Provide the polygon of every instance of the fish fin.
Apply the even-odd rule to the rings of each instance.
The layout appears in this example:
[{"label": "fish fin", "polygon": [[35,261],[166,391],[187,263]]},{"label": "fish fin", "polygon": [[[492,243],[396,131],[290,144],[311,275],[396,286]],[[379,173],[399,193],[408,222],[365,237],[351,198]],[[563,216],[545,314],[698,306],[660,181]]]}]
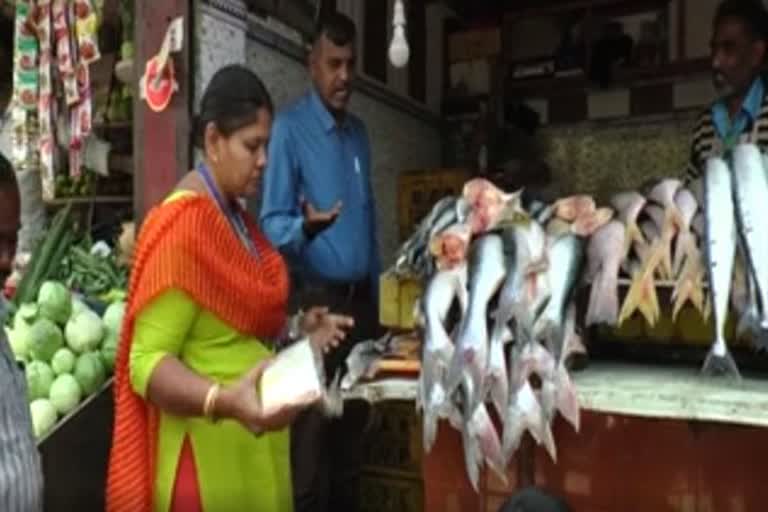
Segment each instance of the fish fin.
[{"label": "fish fin", "polygon": [[561,364],[558,369],[557,376],[557,408],[563,417],[574,429],[577,434],[580,430],[580,408],[577,391],[573,382],[565,366]]},{"label": "fish fin", "polygon": [[737,381],[741,381],[741,376],[736,363],[731,354],[726,348],[725,355],[720,355],[716,354],[714,345],[706,357],[701,369],[701,373],[706,376],[713,377],[723,377]]},{"label": "fish fin", "polygon": [[478,486],[481,460],[480,446],[469,425],[464,425],[462,431],[463,445],[465,464],[469,481],[476,492],[478,492]]},{"label": "fish fin", "polygon": [[690,242],[692,235],[689,231],[680,231],[677,237],[674,253],[672,260],[672,272],[674,276],[679,276],[683,267],[683,264],[687,255]]},{"label": "fish fin", "polygon": [[672,316],[673,322],[676,322],[678,315],[685,303],[691,300],[691,297],[693,285],[688,275],[684,273],[678,279],[675,284],[675,287],[672,294],[673,304],[673,311]]},{"label": "fish fin", "polygon": [[625,224],[625,230],[624,244],[622,252],[623,257],[622,260],[626,260],[630,253],[634,242],[645,245],[646,242],[640,229],[636,222]]},{"label": "fish fin", "polygon": [[507,475],[505,469],[507,465],[498,435],[489,415],[485,405],[481,404],[476,411],[473,417],[474,427],[469,431],[475,431],[479,439],[480,450],[486,462],[491,469],[506,486],[507,482]]},{"label": "fish fin", "polygon": [[619,305],[618,304],[618,284],[616,275],[610,275],[602,269],[597,275],[593,282],[590,297],[586,320],[586,325],[604,324],[609,325],[616,325],[618,316]]}]

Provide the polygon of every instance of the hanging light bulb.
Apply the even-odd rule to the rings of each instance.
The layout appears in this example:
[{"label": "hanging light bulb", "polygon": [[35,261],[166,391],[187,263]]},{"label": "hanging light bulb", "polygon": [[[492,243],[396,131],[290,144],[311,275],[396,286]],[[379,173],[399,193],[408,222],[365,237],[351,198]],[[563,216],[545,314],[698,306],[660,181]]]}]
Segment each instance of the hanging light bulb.
[{"label": "hanging light bulb", "polygon": [[404,67],[409,61],[410,52],[405,33],[405,23],[406,25],[405,11],[402,0],[396,0],[394,5],[393,18],[393,34],[388,53],[389,58],[392,65],[398,68]]}]

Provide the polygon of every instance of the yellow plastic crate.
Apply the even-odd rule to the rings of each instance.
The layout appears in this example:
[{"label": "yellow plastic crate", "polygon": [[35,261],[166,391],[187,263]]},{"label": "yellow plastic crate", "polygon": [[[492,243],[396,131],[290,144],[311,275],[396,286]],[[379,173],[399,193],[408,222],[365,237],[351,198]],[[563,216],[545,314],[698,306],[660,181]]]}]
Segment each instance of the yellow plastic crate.
[{"label": "yellow plastic crate", "polygon": [[415,328],[415,320],[414,315],[415,307],[423,292],[423,286],[420,280],[415,279],[399,278],[390,272],[380,275],[379,320],[381,325],[389,328],[409,330]]}]

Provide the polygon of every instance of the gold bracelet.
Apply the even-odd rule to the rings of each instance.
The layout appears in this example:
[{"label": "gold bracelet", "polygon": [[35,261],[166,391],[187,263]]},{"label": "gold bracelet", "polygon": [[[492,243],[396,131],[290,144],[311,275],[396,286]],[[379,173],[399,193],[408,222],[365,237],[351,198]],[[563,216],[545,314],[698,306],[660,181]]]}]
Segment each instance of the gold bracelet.
[{"label": "gold bracelet", "polygon": [[206,395],[203,408],[203,416],[212,420],[215,408],[216,401],[218,397],[220,389],[220,385],[218,383],[214,383],[209,389]]}]

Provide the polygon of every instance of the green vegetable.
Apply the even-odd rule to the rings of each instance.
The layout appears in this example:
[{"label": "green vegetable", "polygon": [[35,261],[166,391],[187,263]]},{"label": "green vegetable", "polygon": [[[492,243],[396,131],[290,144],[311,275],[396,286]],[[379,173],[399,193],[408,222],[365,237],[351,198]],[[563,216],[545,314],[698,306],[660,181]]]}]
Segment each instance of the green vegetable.
[{"label": "green vegetable", "polygon": [[19,318],[26,321],[30,323],[35,320],[38,314],[39,309],[36,303],[27,303],[21,305],[18,310],[15,318]]},{"label": "green vegetable", "polygon": [[29,354],[29,332],[30,328],[22,320],[24,327],[20,329],[5,327],[4,328],[8,341],[16,360],[27,361]]},{"label": "green vegetable", "polygon": [[69,203],[65,208],[59,211],[53,219],[49,229],[44,239],[36,245],[31,257],[30,263],[19,284],[12,302],[17,306],[34,301],[43,282],[50,277],[60,263],[60,259],[56,260],[54,256],[60,252],[62,246],[67,247],[70,242],[66,242],[65,232],[71,231],[71,217],[72,203]]},{"label": "green vegetable", "polygon": [[39,290],[37,302],[40,316],[47,318],[60,325],[66,324],[72,312],[72,300],[71,293],[64,284],[56,281],[46,281]]},{"label": "green vegetable", "polygon": [[76,379],[71,374],[62,374],[55,379],[50,389],[50,401],[53,405],[58,413],[62,415],[66,415],[77,407],[82,397],[82,391]]},{"label": "green vegetable", "polygon": [[28,397],[30,401],[42,398],[48,398],[50,388],[54,379],[54,375],[53,371],[46,363],[39,361],[33,361],[26,365],[25,371],[28,391]]},{"label": "green vegetable", "polygon": [[102,319],[105,327],[108,332],[115,333],[119,337],[122,328],[123,318],[125,313],[126,303],[122,301],[111,303],[104,313]]},{"label": "green vegetable", "polygon": [[30,405],[30,410],[35,438],[41,438],[53,429],[57,420],[57,411],[53,404],[47,399],[36,399]]},{"label": "green vegetable", "polygon": [[119,339],[117,335],[109,331],[108,331],[105,339],[102,345],[101,354],[106,370],[110,373],[114,371],[114,365]]},{"label": "green vegetable", "polygon": [[72,314],[73,316],[84,310],[88,310],[90,308],[81,300],[73,296],[72,301]]},{"label": "green vegetable", "polygon": [[76,360],[75,354],[68,348],[60,348],[54,355],[51,361],[51,367],[56,376],[72,373],[74,369]]},{"label": "green vegetable", "polygon": [[46,318],[41,318],[32,325],[29,335],[29,341],[30,355],[33,359],[47,363],[51,360],[56,351],[63,347],[64,343],[64,339],[61,330],[50,320]]},{"label": "green vegetable", "polygon": [[104,328],[101,320],[98,315],[89,309],[85,309],[77,314],[73,315],[67,323],[65,329],[65,336],[67,344],[75,353],[79,354],[96,350],[104,337]]},{"label": "green vegetable", "polygon": [[75,367],[74,376],[86,397],[94,393],[103,385],[106,380],[106,372],[100,355],[96,352],[88,352],[80,356],[77,361]]}]

